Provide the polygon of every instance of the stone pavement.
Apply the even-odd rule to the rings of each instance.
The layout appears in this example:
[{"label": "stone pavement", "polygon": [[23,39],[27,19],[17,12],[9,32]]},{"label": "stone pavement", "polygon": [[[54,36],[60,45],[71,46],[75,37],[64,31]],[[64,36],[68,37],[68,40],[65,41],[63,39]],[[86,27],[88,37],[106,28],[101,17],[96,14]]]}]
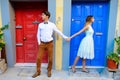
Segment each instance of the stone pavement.
[{"label": "stone pavement", "polygon": [[[46,68],[42,67],[41,75],[35,78],[30,77],[34,74],[35,70],[35,67],[15,67],[11,68],[8,68],[6,72],[2,74],[0,74],[0,80],[115,80],[113,79],[112,78],[107,76],[105,72],[103,73],[102,74],[97,71],[98,70],[93,69],[89,69],[90,72],[88,73],[81,72],[80,68],[79,71],[78,69],[76,73],[72,73],[71,70],[67,71],[62,71],[52,70],[52,77],[50,78],[47,77],[47,72]],[[120,80],[119,78],[118,80]]]},{"label": "stone pavement", "polygon": [[120,72],[116,72],[118,73],[115,73],[114,78],[114,80],[120,80]]}]

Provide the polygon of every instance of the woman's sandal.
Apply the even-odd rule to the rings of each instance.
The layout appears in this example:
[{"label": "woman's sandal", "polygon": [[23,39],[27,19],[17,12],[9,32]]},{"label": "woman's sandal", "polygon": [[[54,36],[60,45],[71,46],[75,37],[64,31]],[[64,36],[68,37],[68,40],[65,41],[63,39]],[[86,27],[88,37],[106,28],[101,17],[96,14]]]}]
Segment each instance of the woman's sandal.
[{"label": "woman's sandal", "polygon": [[77,72],[76,71],[76,69],[72,66],[71,68],[73,73]]},{"label": "woman's sandal", "polygon": [[82,72],[89,73],[89,71],[87,70],[82,70]]}]

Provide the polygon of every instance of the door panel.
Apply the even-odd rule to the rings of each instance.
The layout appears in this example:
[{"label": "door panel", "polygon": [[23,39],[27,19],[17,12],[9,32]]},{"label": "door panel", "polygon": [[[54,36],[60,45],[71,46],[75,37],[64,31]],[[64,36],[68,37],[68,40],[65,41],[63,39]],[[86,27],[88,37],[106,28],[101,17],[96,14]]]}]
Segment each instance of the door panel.
[{"label": "door panel", "polygon": [[36,56],[35,52],[36,54],[37,52],[38,47],[36,46],[38,46],[36,38],[37,25],[32,24],[33,21],[35,20],[36,16],[35,17],[36,13],[34,10],[27,10],[23,12],[24,14],[22,15],[24,15],[23,19],[24,23],[23,22],[24,28],[23,27],[24,31],[24,37],[23,35],[24,43],[24,48],[25,58],[25,62],[35,62]]},{"label": "door panel", "polygon": [[[34,7],[31,7],[30,6],[26,4],[26,6],[25,4],[23,9],[21,6],[21,8],[17,6],[16,10],[15,8],[16,22],[16,26],[18,26],[18,28],[16,28],[16,44],[19,44],[17,45],[16,46],[16,57],[17,63],[31,63],[36,62],[36,59],[38,51],[38,47],[37,38],[36,36],[37,32],[38,24],[33,24],[35,21],[40,22],[42,21],[41,16],[42,12],[45,10],[47,10],[47,3],[44,3],[40,5],[37,3],[36,5],[33,3]],[[41,62],[46,63],[48,62],[47,56],[47,53],[46,50],[43,56],[43,61]],[[37,6],[37,8],[33,8],[36,6]],[[21,28],[19,27],[20,25],[21,27]]]},{"label": "door panel", "polygon": [[[107,25],[108,17],[108,3],[98,2],[100,3],[95,2],[89,3],[91,2],[86,3],[82,2],[83,3],[73,3],[72,8],[72,14],[71,29],[71,35],[72,35],[77,32],[84,27],[85,20],[88,15],[93,15],[95,19],[95,21],[92,25],[93,28],[95,33],[94,34],[93,39],[94,37],[94,42],[95,58],[92,60],[87,60],[87,65],[90,66],[104,66],[105,58],[105,56],[106,52],[105,54],[106,40]],[[81,34],[71,40],[70,45],[71,45],[70,50],[70,65],[72,65],[74,61],[76,56],[77,56],[77,52],[81,41],[85,35],[85,33],[81,33]],[[77,66],[78,66],[82,65],[82,60],[81,58],[78,62]]]}]

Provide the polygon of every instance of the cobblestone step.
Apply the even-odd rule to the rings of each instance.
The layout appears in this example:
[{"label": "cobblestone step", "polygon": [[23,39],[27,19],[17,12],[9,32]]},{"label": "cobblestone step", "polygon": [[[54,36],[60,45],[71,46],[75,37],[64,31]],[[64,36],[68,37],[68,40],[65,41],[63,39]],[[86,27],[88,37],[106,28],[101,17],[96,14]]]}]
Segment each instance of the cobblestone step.
[{"label": "cobblestone step", "polygon": [[120,72],[116,72],[114,75],[114,80],[120,80]]},{"label": "cobblestone step", "polygon": [[99,72],[95,69],[88,69],[89,73],[83,72],[82,73],[82,69],[76,69],[76,72],[74,73],[73,74],[72,69],[69,70],[69,74],[70,76],[74,76],[78,77],[76,76],[83,77],[100,77],[100,76]]},{"label": "cobblestone step", "polygon": [[7,64],[5,63],[5,59],[1,59],[0,62],[0,74],[4,73],[5,72],[7,68]]},{"label": "cobblestone step", "polygon": [[101,77],[97,71],[97,70],[92,69],[88,70],[91,72],[89,74],[87,73],[80,72],[82,71],[80,69],[76,71],[78,72],[74,73],[70,72],[72,71],[65,71],[59,70],[61,71],[53,70],[52,71],[52,75],[49,79],[47,76],[47,69],[42,67],[41,69],[42,71],[41,70],[41,75],[35,78],[32,78],[32,76],[35,72],[35,67],[17,67],[13,68],[10,69],[9,67],[8,70],[4,73],[6,74],[0,75],[0,80],[114,80],[111,78],[105,77]]}]

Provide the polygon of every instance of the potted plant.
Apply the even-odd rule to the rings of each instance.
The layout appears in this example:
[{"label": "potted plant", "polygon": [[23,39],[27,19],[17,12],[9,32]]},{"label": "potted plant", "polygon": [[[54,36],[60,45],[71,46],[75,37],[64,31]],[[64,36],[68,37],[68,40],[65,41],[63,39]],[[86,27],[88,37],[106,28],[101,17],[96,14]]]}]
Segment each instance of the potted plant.
[{"label": "potted plant", "polygon": [[115,39],[116,44],[117,42],[117,52],[120,56],[120,36],[116,38]]},{"label": "potted plant", "polygon": [[111,52],[107,57],[107,67],[110,69],[117,69],[118,68],[119,60],[120,60],[119,55],[113,52]]},{"label": "potted plant", "polygon": [[1,58],[1,51],[4,46],[5,46],[5,42],[3,38],[4,33],[2,32],[9,27],[7,26],[9,25],[5,25],[2,27],[0,27],[0,60]]}]

